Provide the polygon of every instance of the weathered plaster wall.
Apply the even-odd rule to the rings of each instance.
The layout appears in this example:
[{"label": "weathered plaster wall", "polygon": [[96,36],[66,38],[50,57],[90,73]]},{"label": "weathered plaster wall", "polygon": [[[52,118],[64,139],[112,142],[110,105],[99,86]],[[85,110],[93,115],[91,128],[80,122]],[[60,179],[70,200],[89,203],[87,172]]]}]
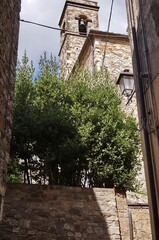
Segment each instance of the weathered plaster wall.
[{"label": "weathered plaster wall", "polygon": [[[56,186],[25,185],[23,184],[9,184],[7,189],[4,208],[4,218],[0,225],[0,232],[1,240],[41,240],[45,239],[50,240],[112,240],[126,240],[130,239],[129,222],[127,201],[124,193],[118,191],[116,192],[112,189],[103,189],[99,188],[91,189]],[[146,240],[151,238],[143,238],[137,237],[136,240]],[[146,215],[146,219],[150,218],[148,212]],[[144,197],[140,196],[141,200]],[[148,224],[146,229],[149,229]]]},{"label": "weathered plaster wall", "polygon": [[144,29],[145,29],[145,33],[147,41],[149,53],[150,63],[152,74],[152,78],[154,79],[159,73],[159,31],[159,13],[158,15],[159,9],[159,1],[149,0],[145,0],[143,5],[142,3],[142,5]]},{"label": "weathered plaster wall", "polygon": [[12,110],[13,94],[15,79],[15,71],[17,56],[18,35],[19,29],[19,20],[20,4],[20,0],[1,0],[0,3],[0,201],[1,203],[1,198],[5,193],[5,182],[7,169],[7,165],[9,158],[9,149],[11,133],[12,117]]},{"label": "weathered plaster wall", "polygon": [[[145,125],[141,132],[142,140],[142,146],[144,158],[144,162],[145,166],[149,200],[150,205],[153,234],[153,239],[159,239],[159,230],[158,226],[159,220],[159,135],[158,131],[159,121],[159,25],[158,23],[159,17],[158,13],[159,9],[159,2],[152,0],[142,0],[140,1],[136,0],[132,1],[132,5],[129,5],[130,1],[126,0],[127,5],[127,9],[130,37],[132,45],[133,66],[135,78],[135,83],[138,107],[140,116],[143,116],[140,122],[141,126]],[[131,22],[132,13],[132,11],[134,18]],[[144,114],[141,109],[146,109]],[[144,107],[144,108],[141,107],[141,102]],[[145,145],[146,140],[147,144]]]}]

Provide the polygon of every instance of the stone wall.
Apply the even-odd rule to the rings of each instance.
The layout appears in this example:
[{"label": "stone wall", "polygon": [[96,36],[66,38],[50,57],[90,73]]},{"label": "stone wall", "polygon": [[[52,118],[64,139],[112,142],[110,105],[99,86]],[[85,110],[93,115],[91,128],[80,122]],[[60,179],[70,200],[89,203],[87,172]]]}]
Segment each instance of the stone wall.
[{"label": "stone wall", "polygon": [[86,39],[86,38],[87,37],[78,35],[72,34],[67,34],[64,40],[64,42],[61,49],[60,56],[60,65],[61,71],[64,75],[65,80],[69,75],[71,73],[72,69],[76,62],[79,54]]},{"label": "stone wall", "polygon": [[[132,61],[130,45],[128,36],[119,34],[102,32],[103,31],[97,31],[91,30],[79,56],[78,60],[81,67],[82,65],[92,71],[95,67],[99,70],[104,66],[109,72],[111,80],[115,85],[120,73],[124,71],[124,69],[129,69],[130,72],[132,72]],[[121,106],[123,110],[128,114],[132,114],[138,121],[138,116],[136,102],[136,98],[135,94],[127,106],[126,104],[128,100],[127,97],[123,97]]]},{"label": "stone wall", "polygon": [[15,79],[15,71],[17,56],[18,35],[19,29],[19,20],[20,4],[20,0],[1,0],[0,3],[0,194],[1,202],[5,192],[5,183],[7,167],[7,163],[9,159],[9,147],[11,134],[12,116],[12,109],[13,95]]},{"label": "stone wall", "polygon": [[[79,31],[79,22],[76,18],[82,15],[91,20],[91,22],[88,22],[87,27],[87,33],[88,33],[90,29],[98,29],[99,24],[98,21],[98,9],[97,2],[92,1],[80,0],[76,1],[70,0],[72,1],[66,1],[66,3],[63,10],[59,24],[60,28],[62,29],[60,38],[61,48],[59,54],[61,63],[61,67],[62,71],[64,74],[65,78],[67,78],[72,69],[76,62],[80,52],[87,37],[87,34],[80,34]],[[72,31],[70,32],[65,32],[65,30]]]},{"label": "stone wall", "polygon": [[[73,0],[69,1],[66,1],[61,17],[59,23],[60,28],[62,28],[62,30],[65,23],[65,30],[73,31],[75,34],[75,32],[79,34],[78,21],[77,19],[74,18],[81,16],[79,15],[83,15],[85,16],[93,22],[88,22],[87,31],[89,32],[90,29],[98,29],[99,25],[98,18],[98,9],[99,9],[96,2],[90,1],[84,1],[78,0],[74,1]],[[63,42],[63,38],[65,34],[65,32],[63,32],[63,34],[61,36],[61,46]]]},{"label": "stone wall", "polygon": [[[54,186],[26,185],[24,184],[9,184],[7,190],[5,199],[3,220],[0,225],[0,240],[41,240],[45,239],[50,240],[86,240],[126,240],[130,239],[129,221],[127,200],[124,193],[117,191],[115,193],[114,189],[107,189],[95,188],[95,189]],[[149,220],[149,214],[144,212],[144,218]],[[143,238],[137,237],[136,240],[146,240],[151,238]],[[147,220],[147,228],[144,232],[150,231]],[[134,223],[139,220],[134,218]],[[143,219],[140,215],[140,221]],[[140,196],[141,200],[144,197]],[[143,214],[141,210],[141,215]]]},{"label": "stone wall", "polygon": [[108,40],[107,45],[104,40],[103,42],[104,39],[97,39],[96,38],[94,47],[95,49],[95,65],[100,69],[102,65],[103,57],[105,49],[106,47],[106,52],[104,60],[104,66],[107,68],[111,75],[111,79],[112,78],[116,80],[120,73],[124,71],[124,69],[129,69],[131,73],[132,71],[132,64],[131,55],[130,46],[128,41],[121,40],[121,41],[118,40],[114,41],[113,39]]},{"label": "stone wall", "polygon": [[[129,69],[131,73],[132,71],[132,62],[130,45],[128,36],[119,34],[112,33],[109,34],[105,32],[91,30],[89,35],[87,39],[87,42],[84,47],[83,52],[80,54],[79,59],[80,64],[84,63],[84,66],[90,68],[88,69],[92,69],[93,65],[97,67],[100,70],[102,66],[103,60],[104,58],[104,67],[109,71],[111,79],[114,81],[118,78],[119,74],[125,70],[123,69]],[[91,47],[91,52],[90,50]]]},{"label": "stone wall", "polygon": [[96,1],[86,0],[70,0],[68,1],[74,2],[86,4],[89,4],[93,6],[97,6],[97,2]]},{"label": "stone wall", "polygon": [[131,235],[132,239],[136,240],[141,239],[147,239],[151,240],[152,238],[150,226],[150,224],[149,209],[147,204],[148,200],[146,196],[139,194],[131,192],[128,192],[127,195],[128,209],[129,217],[130,219],[129,224],[131,228]]},{"label": "stone wall", "polygon": [[132,221],[133,237],[134,240],[143,239],[147,239],[151,240],[152,239],[150,227],[149,209],[145,206],[144,205],[142,206],[130,206],[129,209],[130,212],[132,217]]}]

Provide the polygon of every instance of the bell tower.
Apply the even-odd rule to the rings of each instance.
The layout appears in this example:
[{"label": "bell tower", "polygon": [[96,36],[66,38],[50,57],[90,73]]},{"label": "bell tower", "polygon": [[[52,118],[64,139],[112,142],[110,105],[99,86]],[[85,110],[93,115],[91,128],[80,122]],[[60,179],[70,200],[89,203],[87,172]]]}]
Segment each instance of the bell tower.
[{"label": "bell tower", "polygon": [[66,0],[65,4],[59,23],[59,27],[61,28],[60,39],[60,45],[61,45],[59,54],[60,60],[60,65],[65,78],[67,78],[73,67],[76,62],[80,52],[87,37],[88,32],[92,29],[98,30],[99,25],[98,20],[98,12],[99,8],[97,4],[98,3],[94,1],[84,0]]}]

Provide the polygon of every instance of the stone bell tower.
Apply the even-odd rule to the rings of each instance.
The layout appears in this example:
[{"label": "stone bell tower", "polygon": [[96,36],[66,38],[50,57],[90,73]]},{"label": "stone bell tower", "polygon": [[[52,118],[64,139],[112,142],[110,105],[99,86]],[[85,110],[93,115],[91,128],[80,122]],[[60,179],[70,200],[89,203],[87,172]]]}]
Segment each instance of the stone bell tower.
[{"label": "stone bell tower", "polygon": [[59,23],[60,28],[62,29],[60,35],[60,40],[61,46],[59,54],[60,60],[60,65],[65,78],[68,76],[72,69],[75,64],[80,52],[87,37],[87,35],[90,29],[94,29],[98,30],[98,12],[99,8],[97,4],[97,2],[86,0],[66,0],[65,4]]}]

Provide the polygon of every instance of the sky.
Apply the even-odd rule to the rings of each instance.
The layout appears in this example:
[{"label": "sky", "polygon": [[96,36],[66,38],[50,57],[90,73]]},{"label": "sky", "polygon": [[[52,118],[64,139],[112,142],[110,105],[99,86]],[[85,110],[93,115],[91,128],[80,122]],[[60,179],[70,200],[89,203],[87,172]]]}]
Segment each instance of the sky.
[{"label": "sky", "polygon": [[[60,31],[53,30],[41,27],[26,23],[21,22],[20,25],[19,43],[18,50],[18,59],[20,60],[23,54],[25,49],[27,50],[27,55],[30,61],[32,59],[35,66],[37,68],[39,57],[46,51],[49,57],[50,53],[58,59],[58,54],[60,47]],[[58,27],[59,20],[66,0],[22,0],[20,18],[26,20],[35,22],[54,27]],[[126,34],[127,25],[127,21],[125,5],[125,0],[114,0],[114,4],[112,18],[110,28],[110,32],[122,33]],[[100,5],[99,16],[99,29],[106,31],[108,23],[109,16],[111,3],[111,0],[97,0],[99,7]]]}]

